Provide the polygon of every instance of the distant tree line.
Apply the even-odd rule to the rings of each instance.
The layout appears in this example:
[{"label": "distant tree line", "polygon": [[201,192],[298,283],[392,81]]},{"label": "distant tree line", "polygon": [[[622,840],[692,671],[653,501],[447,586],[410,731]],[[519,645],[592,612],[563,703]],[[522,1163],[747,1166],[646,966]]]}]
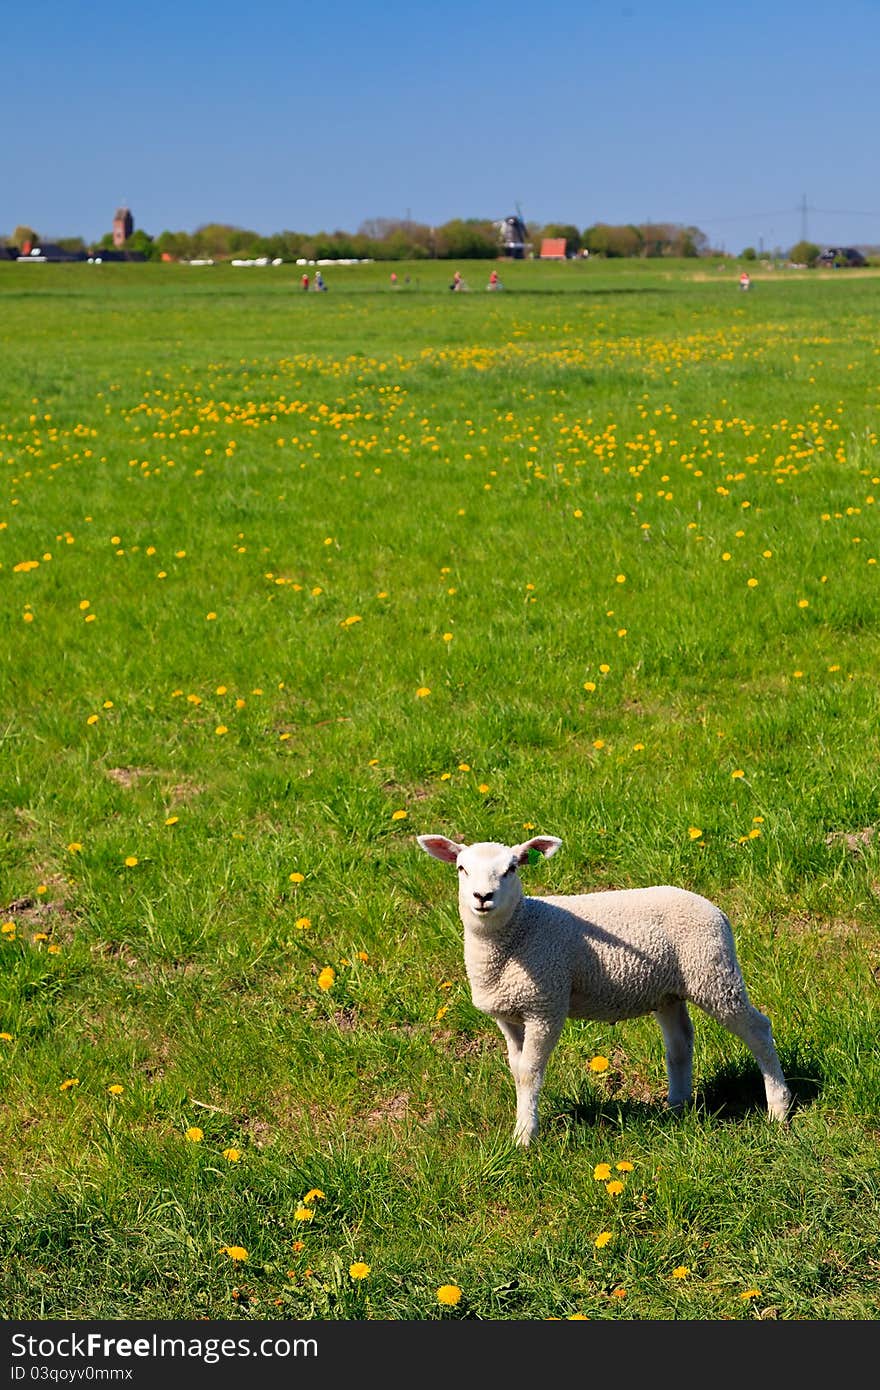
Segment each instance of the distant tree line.
[{"label": "distant tree line", "polygon": [[[378,218],[363,222],[355,233],[340,231],[310,233],[286,230],[266,236],[242,227],[221,223],[208,223],[191,232],[166,230],[154,237],[138,227],[123,245],[125,250],[141,253],[147,260],[266,258],[287,261],[329,259],[370,259],[384,261],[431,259],[493,259],[501,251],[498,224],[486,219],[455,219],[435,227],[408,219]],[[668,223],[616,224],[598,222],[582,230],[566,223],[526,224],[532,253],[538,256],[544,238],[564,239],[567,257],[586,255],[610,258],[685,258],[726,254],[710,247],[707,236],[697,227]],[[94,254],[114,248],[110,231],[97,242],[89,244],[80,237],[58,237],[55,242],[67,251]],[[804,240],[791,248],[788,257],[795,264],[814,265],[821,248]],[[40,239],[32,227],[20,226],[5,241],[13,245],[36,244]],[[746,247],[741,254],[746,261],[758,259],[754,247]]]},{"label": "distant tree line", "polygon": [[[269,235],[225,223],[208,223],[191,232],[166,230],[154,237],[138,227],[124,244],[124,250],[140,252],[149,260],[267,258],[287,261],[325,259],[417,260],[422,259],[490,259],[498,256],[500,248],[498,225],[488,219],[454,219],[436,227],[407,219],[377,218],[363,222],[354,234],[340,230],[311,233],[286,230]],[[616,225],[598,223],[582,231],[572,224],[550,223],[545,225],[533,223],[526,227],[534,254],[538,256],[543,238],[565,238],[567,256],[582,254],[616,257],[698,256],[709,252],[707,237],[697,228],[670,224]],[[58,237],[55,242],[66,250],[98,254],[114,247],[111,232],[91,245],[79,237]],[[40,240],[33,229],[19,226],[8,240],[17,245]]]}]

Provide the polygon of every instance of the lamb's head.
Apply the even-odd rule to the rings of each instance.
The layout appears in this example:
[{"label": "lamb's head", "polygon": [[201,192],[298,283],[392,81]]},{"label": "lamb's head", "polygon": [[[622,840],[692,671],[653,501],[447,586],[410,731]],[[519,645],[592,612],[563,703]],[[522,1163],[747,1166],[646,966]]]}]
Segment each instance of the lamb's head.
[{"label": "lamb's head", "polygon": [[465,926],[473,929],[490,931],[504,925],[509,919],[524,894],[517,869],[529,861],[530,853],[535,852],[549,858],[560,848],[562,840],[551,836],[537,836],[521,844],[511,847],[493,842],[482,842],[468,846],[439,835],[423,835],[417,837],[419,845],[425,852],[445,862],[456,864],[459,880],[459,911]]}]

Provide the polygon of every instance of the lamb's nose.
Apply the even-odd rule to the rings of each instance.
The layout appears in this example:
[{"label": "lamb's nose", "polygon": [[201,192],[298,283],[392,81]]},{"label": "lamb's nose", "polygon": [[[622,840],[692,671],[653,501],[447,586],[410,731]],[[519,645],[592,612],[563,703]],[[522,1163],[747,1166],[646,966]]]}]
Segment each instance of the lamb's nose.
[{"label": "lamb's nose", "polygon": [[491,906],[492,892],[482,893],[474,891],[473,896],[476,901],[478,910],[488,910]]}]

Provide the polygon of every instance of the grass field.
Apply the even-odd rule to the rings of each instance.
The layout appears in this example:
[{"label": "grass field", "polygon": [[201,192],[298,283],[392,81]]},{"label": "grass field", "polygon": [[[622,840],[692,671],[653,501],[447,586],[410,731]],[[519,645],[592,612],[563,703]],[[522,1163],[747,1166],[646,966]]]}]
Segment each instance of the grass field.
[{"label": "grass field", "polygon": [[[503,268],[504,293],[485,294],[488,265],[463,266],[471,294],[449,295],[450,266],[376,266],[327,268],[328,294],[302,294],[297,268],[0,265],[1,580],[0,797],[0,1303],[7,1318],[510,1319],[874,1319],[880,1310],[880,838],[880,562],[880,279],[869,273],[756,273],[749,295],[737,290],[737,266],[526,263]],[[798,1104],[788,1130],[767,1123],[758,1069],[740,1044],[696,1013],[696,1106],[682,1119],[665,1113],[661,1036],[653,1021],[568,1024],[546,1073],[540,1140],[527,1152],[511,1146],[515,1101],[500,1033],[469,1001],[452,873],[418,851],[417,833],[517,842],[532,829],[562,836],[562,853],[525,874],[527,890],[553,892],[671,882],[711,895],[731,917],[751,998],[769,1015]]]}]

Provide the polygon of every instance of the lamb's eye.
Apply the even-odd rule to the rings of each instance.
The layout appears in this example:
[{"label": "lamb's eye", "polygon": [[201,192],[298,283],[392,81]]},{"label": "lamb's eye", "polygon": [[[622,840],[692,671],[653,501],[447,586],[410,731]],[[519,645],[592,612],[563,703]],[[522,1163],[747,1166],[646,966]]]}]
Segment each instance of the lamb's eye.
[{"label": "lamb's eye", "polygon": [[465,874],[467,877],[467,872],[463,865],[459,865],[457,866],[459,874]]},{"label": "lamb's eye", "polygon": [[508,867],[504,872],[503,877],[506,877],[515,872],[516,867],[516,863],[511,863]]}]

